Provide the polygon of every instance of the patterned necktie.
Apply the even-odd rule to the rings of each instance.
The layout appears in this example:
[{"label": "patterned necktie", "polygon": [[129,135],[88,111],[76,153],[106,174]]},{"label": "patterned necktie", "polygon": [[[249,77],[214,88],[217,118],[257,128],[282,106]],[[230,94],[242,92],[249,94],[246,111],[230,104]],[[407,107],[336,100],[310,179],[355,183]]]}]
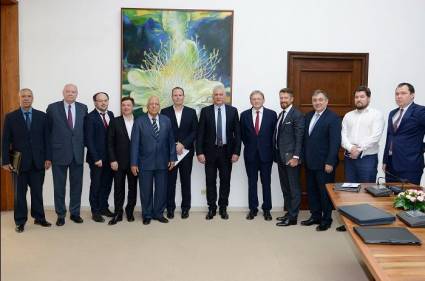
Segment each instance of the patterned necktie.
[{"label": "patterned necktie", "polygon": [[398,117],[393,124],[394,133],[395,132],[397,131],[400,124],[401,119],[403,114],[404,109],[402,109],[404,108],[400,109],[400,112]]},{"label": "patterned necktie", "polygon": [[221,107],[218,107],[217,120],[217,124],[216,128],[217,132],[216,131],[217,140],[217,144],[218,146],[222,146],[223,145],[222,134],[222,120],[221,111]]},{"label": "patterned necktie", "polygon": [[29,115],[30,113],[28,112],[23,113],[25,114],[25,123],[28,130],[29,132],[31,128],[31,121]]},{"label": "patterned necktie", "polygon": [[105,128],[108,128],[108,124],[105,117],[105,113],[100,113],[102,117],[103,123]]},{"label": "patterned necktie", "polygon": [[67,122],[70,129],[73,129],[73,118],[71,109],[71,105],[68,105],[68,113]]},{"label": "patterned necktie", "polygon": [[260,111],[258,109],[256,112],[255,126],[255,130],[257,137],[259,133],[259,115]]},{"label": "patterned necktie", "polygon": [[318,113],[316,113],[313,118],[315,119],[311,121],[311,126],[309,128],[309,135],[311,135],[311,133],[313,130],[320,116],[320,114]]},{"label": "patterned necktie", "polygon": [[156,120],[156,118],[152,118],[152,122],[154,123],[152,123],[155,136],[156,137],[158,138],[159,136],[159,130]]}]

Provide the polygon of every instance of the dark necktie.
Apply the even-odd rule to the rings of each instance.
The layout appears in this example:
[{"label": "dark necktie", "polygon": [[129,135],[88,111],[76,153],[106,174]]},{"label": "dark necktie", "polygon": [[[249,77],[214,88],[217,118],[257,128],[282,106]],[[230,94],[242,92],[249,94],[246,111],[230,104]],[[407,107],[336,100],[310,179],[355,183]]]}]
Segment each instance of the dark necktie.
[{"label": "dark necktie", "polygon": [[216,125],[217,133],[216,131],[217,139],[217,144],[218,146],[222,146],[223,145],[222,134],[222,122],[221,111],[221,107],[218,107],[217,120],[217,127]]},{"label": "dark necktie", "polygon": [[29,115],[30,113],[28,112],[23,113],[25,114],[25,123],[28,130],[29,132],[31,128],[31,121]]},{"label": "dark necktie", "polygon": [[103,123],[105,128],[108,128],[108,124],[105,117],[105,113],[100,113],[102,117]]},{"label": "dark necktie", "polygon": [[156,120],[156,118],[152,118],[152,122],[154,123],[152,123],[155,136],[156,137],[158,138],[159,136],[159,130]]},{"label": "dark necktie", "polygon": [[395,132],[397,131],[400,124],[401,119],[403,114],[404,109],[402,109],[404,108],[400,109],[400,112],[398,117],[393,124],[394,133]]},{"label": "dark necktie", "polygon": [[70,129],[73,129],[73,118],[71,109],[71,105],[68,105],[68,113],[67,122]]},{"label": "dark necktie", "polygon": [[257,110],[256,113],[255,126],[255,130],[257,137],[259,133],[259,115],[260,111]]},{"label": "dark necktie", "polygon": [[280,113],[281,118],[278,124],[276,131],[276,147],[277,149],[279,145],[280,129],[280,128],[282,124],[285,117],[285,110],[283,110],[281,114]]}]

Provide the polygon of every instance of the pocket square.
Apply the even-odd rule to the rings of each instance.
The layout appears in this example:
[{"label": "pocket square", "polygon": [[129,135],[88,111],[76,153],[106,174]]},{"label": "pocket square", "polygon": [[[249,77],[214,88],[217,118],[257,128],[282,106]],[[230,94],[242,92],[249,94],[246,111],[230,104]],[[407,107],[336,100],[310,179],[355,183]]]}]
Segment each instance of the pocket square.
[{"label": "pocket square", "polygon": [[287,121],[289,122],[285,122],[285,125],[288,125],[292,123],[291,121]]}]

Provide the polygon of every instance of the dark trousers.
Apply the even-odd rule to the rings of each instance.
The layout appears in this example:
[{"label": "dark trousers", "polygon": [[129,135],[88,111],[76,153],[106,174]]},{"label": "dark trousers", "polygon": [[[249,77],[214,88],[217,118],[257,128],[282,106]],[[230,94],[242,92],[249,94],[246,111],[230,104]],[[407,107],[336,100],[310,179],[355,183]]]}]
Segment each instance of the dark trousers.
[{"label": "dark trousers", "polygon": [[28,211],[26,197],[28,186],[30,187],[31,197],[31,216],[35,219],[40,220],[44,220],[45,216],[43,203],[42,190],[45,174],[45,170],[39,170],[34,167],[30,170],[21,172],[19,175],[13,174],[14,179],[15,183],[14,206],[14,216],[15,224],[18,225],[25,224],[27,220],[27,215]]},{"label": "dark trousers", "polygon": [[59,218],[64,218],[66,215],[65,197],[66,191],[66,183],[68,168],[70,173],[69,179],[70,193],[70,202],[69,207],[71,215],[76,216],[80,215],[81,198],[83,175],[83,164],[77,164],[74,159],[70,165],[53,165],[52,168],[54,188],[54,196],[55,210]]},{"label": "dark trousers", "polygon": [[[403,180],[407,180],[408,182],[413,184],[420,185],[421,178],[423,173],[423,169],[422,171],[397,171],[393,168],[392,161],[392,156],[388,156],[388,162],[386,168],[386,170],[390,173],[394,175],[395,176],[392,176],[388,174],[385,175],[386,182],[400,182],[403,178]],[[413,168],[415,167],[410,167]]]},{"label": "dark trousers", "polygon": [[[166,206],[167,192],[167,180],[168,174],[167,170],[156,170],[148,171],[140,169],[139,177],[139,181],[140,195],[142,207],[142,217],[146,219],[147,218],[152,218],[154,219],[162,217]],[[155,188],[153,187],[155,182]]]},{"label": "dark trousers", "polygon": [[284,209],[286,209],[288,213],[288,218],[292,220],[297,219],[300,207],[301,202],[301,198],[300,175],[300,166],[292,167],[281,161],[279,156],[278,165],[278,169],[281,188],[283,194],[284,202]]},{"label": "dark trousers", "polygon": [[193,160],[193,153],[188,153],[178,164],[178,165],[168,172],[168,179],[167,202],[167,211],[174,211],[176,207],[175,199],[176,187],[177,174],[179,170],[180,175],[181,189],[182,196],[181,209],[184,210],[190,210],[191,206],[191,176]]},{"label": "dark trousers", "polygon": [[257,187],[258,177],[258,171],[260,174],[260,179],[262,184],[263,202],[262,207],[263,211],[270,211],[272,207],[271,196],[271,176],[272,166],[273,162],[261,162],[260,158],[257,150],[256,154],[255,161],[245,162],[245,166],[248,179],[248,188],[249,210],[257,210],[259,204],[258,197]]},{"label": "dark trousers", "polygon": [[114,198],[115,214],[119,215],[123,213],[123,209],[125,194],[125,180],[127,176],[128,187],[127,204],[125,210],[127,215],[132,215],[136,204],[137,196],[137,176],[133,175],[130,168],[124,170],[118,169],[114,174]]},{"label": "dark trousers", "polygon": [[332,224],[332,217],[331,217],[333,205],[326,190],[326,184],[335,182],[335,170],[329,174],[323,170],[314,170],[306,169],[307,182],[308,200],[310,210],[312,218],[319,220],[324,224]]},{"label": "dark trousers", "polygon": [[91,181],[90,186],[89,200],[92,214],[100,214],[109,207],[108,199],[111,191],[112,185],[112,171],[108,162],[105,161],[101,168],[93,164],[90,164],[90,177]]},{"label": "dark trousers", "polygon": [[346,156],[345,157],[344,161],[345,177],[345,181],[349,182],[358,183],[373,183],[376,181],[378,158],[377,154],[373,155],[368,155],[361,158],[356,159],[352,159]]},{"label": "dark trousers", "polygon": [[228,201],[230,190],[230,184],[232,165],[230,157],[228,157],[226,152],[227,146],[224,146],[215,148],[215,153],[209,153],[206,157],[205,169],[206,177],[206,182],[207,202],[210,210],[217,210],[217,188],[216,184],[217,174],[217,169],[219,173],[220,182],[219,193],[218,205],[220,209],[225,209],[228,205]]}]

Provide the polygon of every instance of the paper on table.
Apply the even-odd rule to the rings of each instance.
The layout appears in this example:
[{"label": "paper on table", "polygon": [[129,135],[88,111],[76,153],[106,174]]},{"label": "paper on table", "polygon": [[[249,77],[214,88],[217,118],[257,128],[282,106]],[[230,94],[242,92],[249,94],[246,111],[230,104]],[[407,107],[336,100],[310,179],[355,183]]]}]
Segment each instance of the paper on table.
[{"label": "paper on table", "polygon": [[345,188],[346,187],[351,187],[355,188],[359,186],[361,184],[359,183],[343,183],[341,187]]},{"label": "paper on table", "polygon": [[182,154],[178,155],[180,154],[177,154],[177,161],[175,162],[175,166],[177,166],[177,165],[189,152],[189,150],[185,149],[184,148]]}]

